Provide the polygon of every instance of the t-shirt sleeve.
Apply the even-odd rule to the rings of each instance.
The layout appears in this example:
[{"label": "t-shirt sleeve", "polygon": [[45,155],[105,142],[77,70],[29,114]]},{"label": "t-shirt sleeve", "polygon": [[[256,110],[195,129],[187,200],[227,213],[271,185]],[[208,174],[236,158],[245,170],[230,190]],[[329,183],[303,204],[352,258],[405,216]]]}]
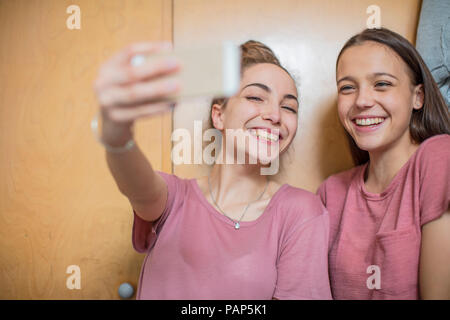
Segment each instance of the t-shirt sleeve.
[{"label": "t-shirt sleeve", "polygon": [[420,193],[419,198],[421,227],[425,224],[441,217],[441,215],[449,209],[450,197],[450,134],[435,138],[427,144],[420,156],[419,162],[420,178]]},{"label": "t-shirt sleeve", "polygon": [[315,198],[317,201],[316,209],[321,211],[312,218],[297,226],[293,226],[292,231],[287,237],[283,246],[281,252],[277,265],[278,276],[275,290],[274,297],[278,299],[294,300],[307,299],[318,299],[323,300],[328,299],[332,299],[331,294],[328,270],[328,241],[329,219],[327,211],[320,203],[319,199]]},{"label": "t-shirt sleeve", "polygon": [[156,171],[165,180],[167,187],[167,199],[165,208],[162,214],[158,220],[151,222],[144,220],[137,215],[134,209],[133,210],[132,244],[135,250],[140,253],[146,253],[152,248],[160,231],[173,208],[176,197],[180,190],[181,179],[180,179],[173,175]]}]

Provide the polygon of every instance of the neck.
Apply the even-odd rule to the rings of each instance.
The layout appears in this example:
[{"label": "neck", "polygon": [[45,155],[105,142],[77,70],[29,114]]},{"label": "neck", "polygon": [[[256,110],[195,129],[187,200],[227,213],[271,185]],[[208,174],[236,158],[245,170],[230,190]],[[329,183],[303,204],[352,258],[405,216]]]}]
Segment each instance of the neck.
[{"label": "neck", "polygon": [[404,137],[398,140],[392,145],[382,149],[369,152],[370,159],[365,179],[366,188],[369,192],[380,193],[384,191],[389,185],[395,176],[402,167],[409,159],[417,149],[419,145],[413,142],[408,132]]},{"label": "neck", "polygon": [[227,203],[234,203],[238,202],[247,203],[256,199],[263,190],[267,182],[267,176],[260,175],[260,166],[256,165],[239,165],[235,164],[229,165],[219,164],[215,164],[210,173],[210,178],[211,188],[215,199],[218,204]]}]

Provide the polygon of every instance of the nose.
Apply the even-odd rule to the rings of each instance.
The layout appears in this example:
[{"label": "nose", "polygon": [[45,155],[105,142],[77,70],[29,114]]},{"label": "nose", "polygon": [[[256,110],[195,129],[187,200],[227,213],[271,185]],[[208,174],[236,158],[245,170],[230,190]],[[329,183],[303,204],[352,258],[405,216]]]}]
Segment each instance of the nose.
[{"label": "nose", "polygon": [[374,99],[372,95],[372,92],[370,88],[365,88],[361,87],[358,91],[357,97],[355,103],[357,107],[362,109],[371,108],[374,104]]},{"label": "nose", "polygon": [[281,115],[279,106],[277,104],[273,103],[269,104],[267,104],[261,111],[261,115],[262,119],[266,120],[270,120],[273,123],[279,123],[281,119]]}]

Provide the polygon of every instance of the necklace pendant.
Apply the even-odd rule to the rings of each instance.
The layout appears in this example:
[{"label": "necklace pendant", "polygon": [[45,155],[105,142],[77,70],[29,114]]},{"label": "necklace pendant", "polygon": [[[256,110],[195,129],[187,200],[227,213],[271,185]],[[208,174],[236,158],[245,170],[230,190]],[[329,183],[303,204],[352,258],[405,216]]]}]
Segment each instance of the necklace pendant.
[{"label": "necklace pendant", "polygon": [[235,224],[235,228],[237,231],[240,227],[240,226],[239,222],[236,222]]}]

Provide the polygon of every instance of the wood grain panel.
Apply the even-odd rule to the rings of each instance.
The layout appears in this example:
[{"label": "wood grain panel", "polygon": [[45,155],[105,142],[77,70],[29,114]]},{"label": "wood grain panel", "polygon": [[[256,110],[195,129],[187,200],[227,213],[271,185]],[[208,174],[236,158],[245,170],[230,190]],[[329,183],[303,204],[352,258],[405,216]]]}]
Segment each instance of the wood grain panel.
[{"label": "wood grain panel", "polygon": [[[389,27],[414,42],[421,0],[376,0],[286,0],[270,1],[248,0],[244,1],[236,0],[221,1],[217,0],[174,0],[174,46],[192,46],[208,44],[229,40],[239,44],[249,39],[259,40],[269,45],[279,57],[281,61],[297,79],[300,97],[299,130],[290,150],[283,156],[279,180],[315,192],[320,183],[329,175],[351,167],[351,159],[337,115],[336,104],[335,63],[339,51],[347,39],[365,28],[369,15],[365,12],[370,5],[375,4],[381,8],[381,26]],[[174,128],[186,128],[193,131],[193,120],[208,119],[208,102],[198,101],[184,104],[177,107],[174,114]],[[209,166],[178,165],[173,168],[177,175],[185,177],[197,177],[207,173]]]},{"label": "wood grain panel", "polygon": [[[134,252],[131,241],[132,211],[127,199],[120,193],[107,167],[103,148],[93,139],[89,124],[97,109],[92,87],[99,65],[113,53],[131,42],[146,40],[172,40],[172,1],[168,0],[26,0],[0,1],[0,129],[0,299],[118,299],[117,288],[125,280],[136,287],[143,256]],[[136,140],[156,169],[171,172],[170,151],[171,114],[156,118],[141,120],[136,125]],[[73,3],[81,8],[81,30],[69,30],[66,26],[66,8]],[[66,286],[66,267],[77,264],[81,270],[81,290],[69,290]]]}]

